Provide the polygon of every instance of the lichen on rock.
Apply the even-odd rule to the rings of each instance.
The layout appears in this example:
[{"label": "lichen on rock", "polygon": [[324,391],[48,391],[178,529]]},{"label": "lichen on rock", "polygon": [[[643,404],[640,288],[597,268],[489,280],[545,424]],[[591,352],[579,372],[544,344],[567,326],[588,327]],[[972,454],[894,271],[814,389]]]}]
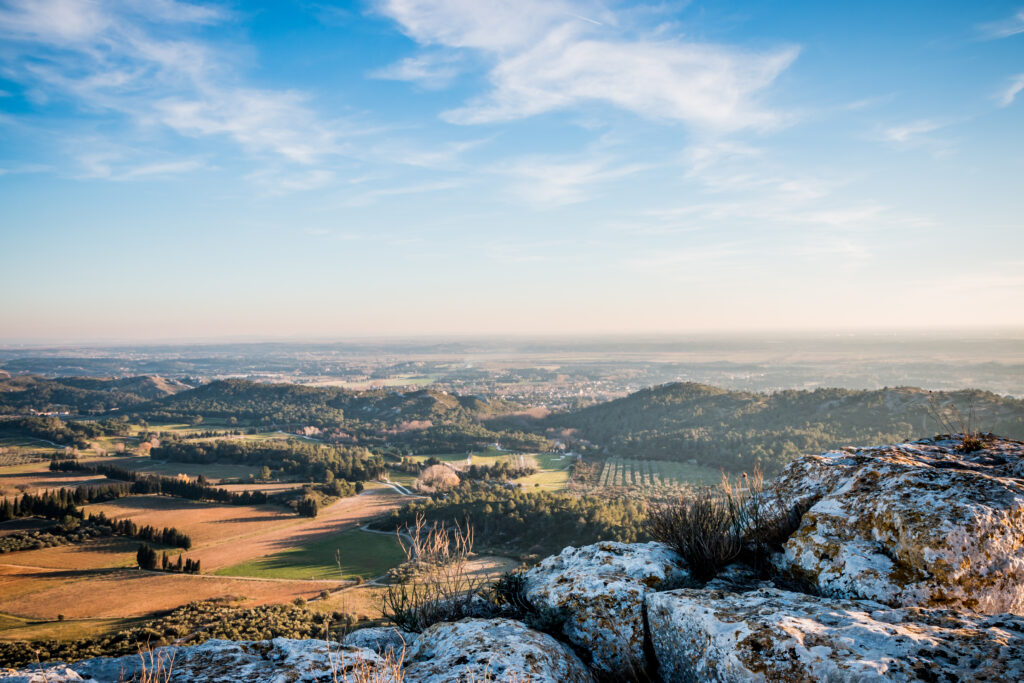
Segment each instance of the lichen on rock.
[{"label": "lichen on rock", "polygon": [[526,572],[526,597],[536,606],[565,611],[567,618],[563,633],[572,643],[591,656],[593,668],[615,674],[624,674],[645,668],[643,608],[645,596],[651,591],[677,586],[689,577],[682,558],[663,544],[653,542],[630,544],[614,542],[605,542],[578,548],[569,547]]},{"label": "lichen on rock", "polygon": [[467,683],[485,681],[515,681],[519,683],[592,683],[593,677],[585,665],[568,647],[546,634],[531,630],[520,622],[509,619],[483,619],[467,618],[456,622],[440,623],[427,628],[406,653],[404,683]]},{"label": "lichen on rock", "polygon": [[813,502],[796,533],[786,543],[784,553],[775,560],[776,568],[830,596],[872,599],[889,605],[966,609],[988,614],[1005,613],[1024,614],[1024,481],[1018,478],[1024,470],[1024,444],[996,438],[985,448],[969,453],[960,452],[957,438],[921,441],[876,448],[850,449],[801,458],[788,466],[776,486],[781,497],[794,502]]},{"label": "lichen on rock", "polygon": [[987,616],[917,608],[892,609],[874,602],[823,598],[769,588],[740,593],[702,589],[683,589],[648,595],[648,622],[663,681],[774,681],[788,683],[886,681],[999,681],[1024,680],[1024,618],[1009,615]]},{"label": "lichen on rock", "polygon": [[351,679],[356,672],[375,671],[379,677],[372,679],[385,683],[389,670],[382,658],[372,651],[319,640],[300,640],[276,638],[269,641],[236,641],[210,640],[200,645],[177,647],[162,647],[143,654],[114,658],[98,658],[67,665],[53,665],[45,672],[50,678],[31,678],[35,674],[31,671],[0,675],[0,680],[6,681],[60,683],[83,680],[110,683],[140,678],[144,671],[159,673],[151,679],[179,683],[303,683]]}]

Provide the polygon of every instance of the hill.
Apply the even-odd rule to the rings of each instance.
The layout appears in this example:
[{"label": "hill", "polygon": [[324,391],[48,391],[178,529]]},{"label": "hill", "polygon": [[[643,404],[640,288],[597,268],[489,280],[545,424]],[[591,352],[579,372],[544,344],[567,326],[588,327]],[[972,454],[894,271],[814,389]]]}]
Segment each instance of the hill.
[{"label": "hill", "polygon": [[15,376],[0,376],[0,414],[19,414],[33,412],[65,412],[75,414],[100,414],[129,408],[151,400],[174,394],[192,388],[176,380],[153,376],[143,376],[124,378],[78,378],[66,377],[51,379],[30,375]]},{"label": "hill", "polygon": [[358,391],[336,387],[314,387],[291,384],[276,384],[231,379],[214,382],[137,406],[136,415],[152,421],[193,421],[197,418],[232,419],[239,424],[292,430],[312,427],[326,432],[327,437],[349,442],[380,446],[398,444],[420,452],[442,453],[475,448],[498,441],[515,448],[530,450],[547,450],[551,444],[542,436],[515,430],[487,428],[483,421],[523,409],[516,404],[473,396],[462,396],[438,390],[421,390],[406,392],[387,390]]},{"label": "hill", "polygon": [[1024,439],[1024,401],[982,391],[932,392],[906,387],[867,391],[842,389],[792,390],[770,394],[732,391],[693,383],[674,383],[642,390],[625,397],[569,413],[554,414],[539,424],[550,433],[587,441],[610,454],[633,458],[688,461],[734,470],[750,469],[756,463],[771,473],[798,455],[858,443],[885,443],[958,430],[957,409],[966,416],[974,409],[973,428]]}]

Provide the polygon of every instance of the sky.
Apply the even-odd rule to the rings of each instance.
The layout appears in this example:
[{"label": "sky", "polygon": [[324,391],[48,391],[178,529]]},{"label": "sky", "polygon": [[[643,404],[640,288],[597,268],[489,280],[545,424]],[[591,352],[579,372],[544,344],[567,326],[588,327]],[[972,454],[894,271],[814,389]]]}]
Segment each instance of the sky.
[{"label": "sky", "polygon": [[1024,3],[985,1],[604,2],[583,0],[367,0],[363,2],[183,2],[179,0],[0,0],[0,343],[197,339],[338,338],[369,335],[667,333],[767,330],[897,330],[1021,328],[1024,319]]}]

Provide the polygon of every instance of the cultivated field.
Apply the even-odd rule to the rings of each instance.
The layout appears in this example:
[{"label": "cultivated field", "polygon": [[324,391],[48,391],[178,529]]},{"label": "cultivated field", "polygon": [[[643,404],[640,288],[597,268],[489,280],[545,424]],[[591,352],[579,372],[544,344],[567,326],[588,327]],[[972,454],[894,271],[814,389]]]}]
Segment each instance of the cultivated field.
[{"label": "cultivated field", "polygon": [[390,512],[405,502],[405,498],[389,487],[368,489],[360,495],[342,499],[323,509],[316,518],[292,518],[299,521],[288,525],[276,526],[265,531],[238,539],[227,539],[194,549],[188,555],[200,559],[204,571],[216,571],[223,568],[235,566],[282,552],[301,548],[362,524],[374,517]]},{"label": "cultivated field", "polygon": [[[203,503],[165,496],[133,496],[83,507],[86,513],[104,513],[111,518],[131,518],[138,525],[172,526],[191,536],[193,547],[184,556],[201,561],[203,575],[189,575],[141,571],[134,566],[139,541],[120,537],[94,539],[78,544],[0,554],[0,639],[43,638],[74,638],[115,630],[133,620],[198,600],[237,595],[248,605],[317,599],[323,590],[335,592],[352,584],[344,579],[377,577],[404,558],[393,538],[357,531],[359,526],[402,505],[407,499],[392,488],[370,484],[362,495],[343,499],[321,510],[318,518],[302,518],[280,505],[238,506]],[[0,493],[18,494],[20,489],[33,491],[107,482],[106,477],[50,472],[46,461],[0,467]],[[212,481],[247,478],[254,468],[230,465],[162,464],[143,457],[122,456],[97,458],[86,453],[86,459],[164,476],[202,474]],[[379,616],[379,601],[370,595],[357,597],[363,616]],[[48,525],[15,520],[0,526],[0,534]],[[276,491],[296,484],[229,484],[232,489],[253,488]],[[284,571],[274,565],[284,558],[297,566]],[[343,549],[341,571],[335,563],[334,550]],[[217,575],[218,570],[231,567],[230,576]],[[181,550],[168,548],[172,558]]]},{"label": "cultivated field", "polygon": [[640,460],[617,458],[609,458],[605,463],[597,484],[603,487],[636,487],[640,488],[663,487],[700,486],[717,485],[721,480],[721,471],[701,465],[668,461]]},{"label": "cultivated field", "polygon": [[400,563],[405,558],[395,536],[377,534],[354,529],[317,540],[298,548],[269,555],[252,561],[218,570],[217,575],[317,580],[360,579],[367,580],[383,575],[388,569]]},{"label": "cultivated field", "polygon": [[167,496],[148,495],[126,497],[103,503],[84,506],[86,514],[97,514],[101,512],[114,519],[130,518],[140,525],[150,525],[157,528],[172,526],[189,535],[193,543],[193,550],[188,553],[194,555],[196,550],[215,543],[241,539],[268,532],[282,526],[290,526],[306,521],[284,507],[267,505],[255,506],[222,505],[192,501]]},{"label": "cultivated field", "polygon": [[108,483],[106,477],[78,472],[50,472],[48,460],[31,462],[0,468],[0,496],[11,496],[20,495],[23,488],[26,492],[34,493],[40,490],[75,487],[85,484]]},{"label": "cultivated field", "polygon": [[246,605],[286,602],[299,597],[311,599],[322,591],[338,588],[338,582],[264,580],[201,575],[189,575],[142,571],[138,569],[107,569],[83,571],[69,571],[0,565],[0,612],[24,618],[54,620],[62,613],[68,618],[114,618],[137,617],[172,609],[192,601],[229,596],[243,597]]},{"label": "cultivated field", "polygon": [[217,483],[223,480],[245,480],[258,474],[259,468],[242,465],[226,464],[209,464],[165,462],[153,460],[148,457],[124,457],[122,458],[103,458],[102,463],[122,468],[133,470],[141,473],[173,477],[181,473],[194,477],[201,475],[205,477],[212,483]]},{"label": "cultivated field", "polygon": [[[536,454],[522,454],[492,449],[486,449],[468,454],[464,452],[460,453],[433,454],[412,456],[413,460],[422,462],[430,458],[435,458],[450,465],[457,470],[464,469],[471,465],[492,466],[501,463],[508,463],[513,466],[532,466],[538,470],[535,474],[515,480],[527,488],[537,488],[554,491],[564,489],[570,477],[569,467],[573,463],[571,456],[548,453]],[[415,475],[391,470],[389,474],[391,481],[410,487],[416,480]]]}]

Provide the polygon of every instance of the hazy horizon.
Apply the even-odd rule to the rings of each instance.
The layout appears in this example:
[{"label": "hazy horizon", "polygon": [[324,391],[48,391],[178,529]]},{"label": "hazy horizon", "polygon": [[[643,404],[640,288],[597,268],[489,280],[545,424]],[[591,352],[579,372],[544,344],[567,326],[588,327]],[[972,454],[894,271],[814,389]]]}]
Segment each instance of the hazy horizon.
[{"label": "hazy horizon", "polygon": [[859,4],[854,8],[819,2],[664,3],[576,0],[369,0],[330,4],[0,0],[0,248],[7,257],[0,275],[0,344],[81,343],[493,335],[565,335],[908,331],[1024,329],[1024,96],[1024,11],[1019,2]]}]

